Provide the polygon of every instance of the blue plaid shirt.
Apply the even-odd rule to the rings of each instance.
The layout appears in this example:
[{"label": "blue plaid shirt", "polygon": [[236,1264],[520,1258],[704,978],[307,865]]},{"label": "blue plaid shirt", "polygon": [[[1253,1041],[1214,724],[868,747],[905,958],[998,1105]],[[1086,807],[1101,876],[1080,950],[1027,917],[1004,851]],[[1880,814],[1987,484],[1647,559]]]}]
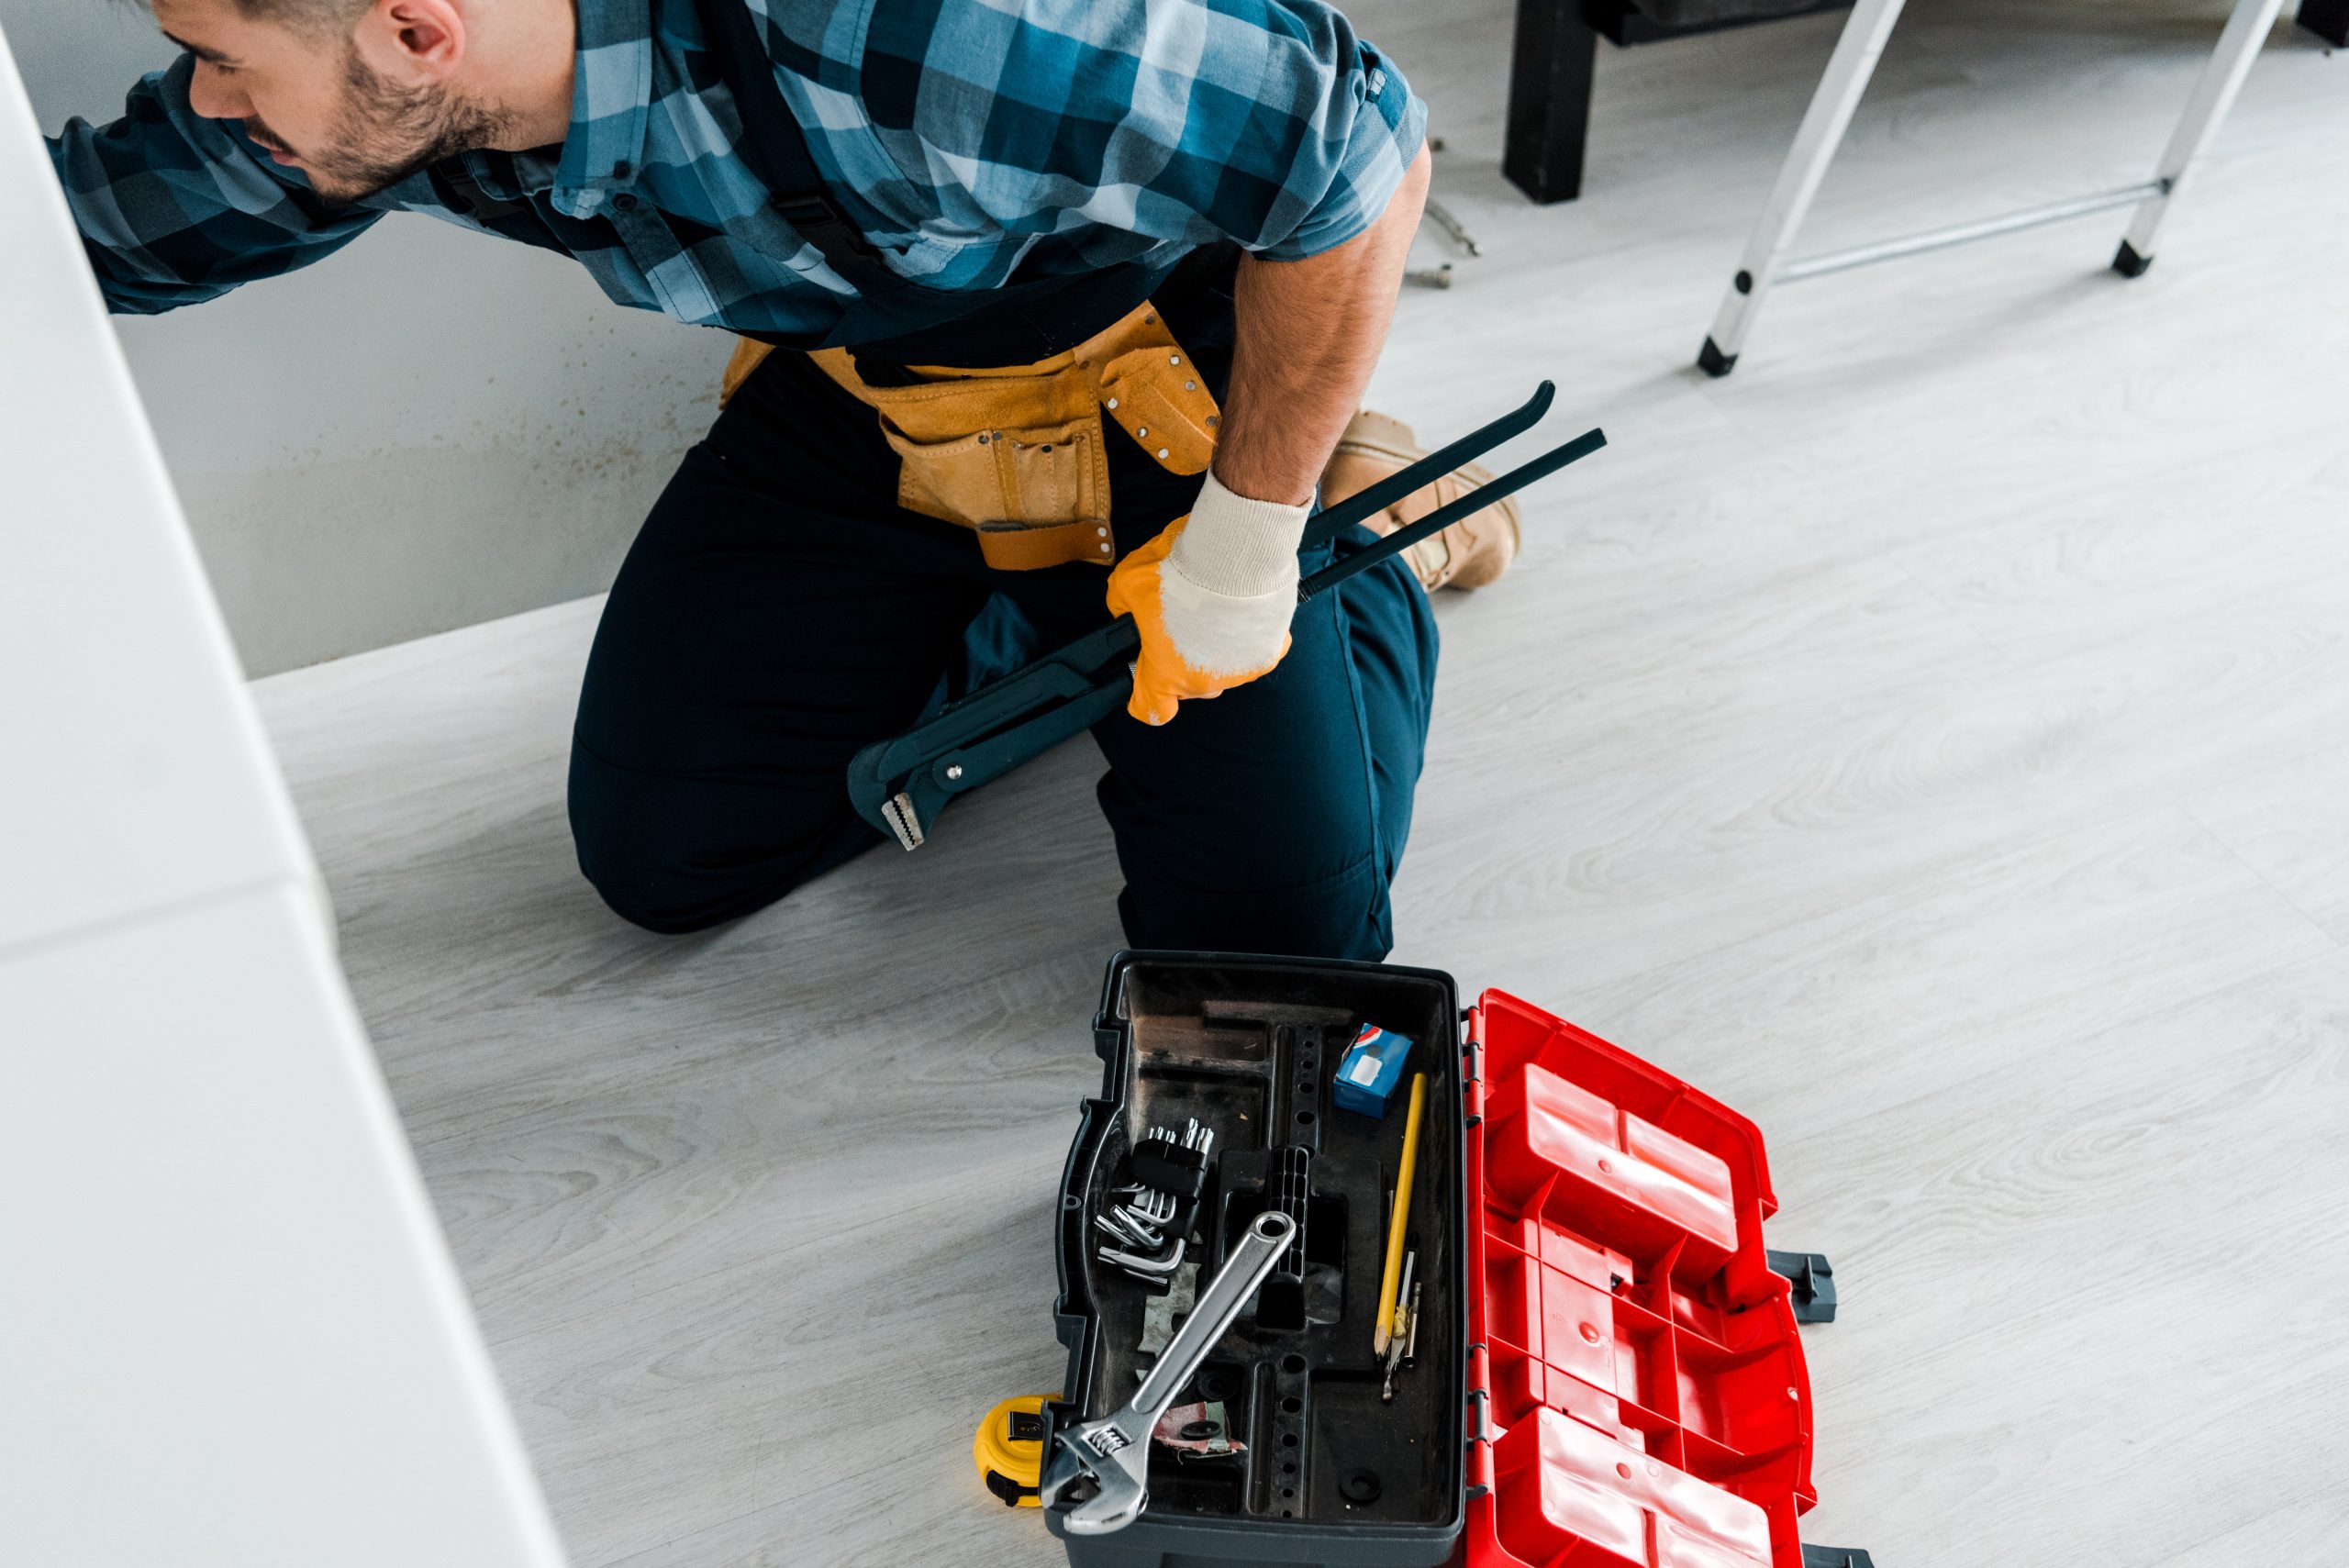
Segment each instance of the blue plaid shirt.
[{"label": "blue plaid shirt", "polygon": [[[1134,260],[1161,261],[1226,237],[1267,258],[1293,259],[1329,250],[1364,229],[1385,207],[1424,136],[1424,108],[1395,69],[1320,0],[751,0],[779,84],[834,199],[901,273],[936,289],[989,290],[1011,276],[1073,274]],[[580,0],[572,124],[560,150],[464,154],[465,169],[487,194],[562,214],[567,247],[615,301],[696,323],[757,333],[822,334],[854,294],[768,205],[768,191],[736,150],[742,128],[690,0]],[[50,146],[107,300],[117,312],[161,313],[307,263],[340,249],[387,211],[418,211],[471,228],[421,174],[352,206],[329,205],[242,136],[239,122],[204,120],[189,109],[190,57],[134,89],[124,117],[100,128],[74,119]]]}]

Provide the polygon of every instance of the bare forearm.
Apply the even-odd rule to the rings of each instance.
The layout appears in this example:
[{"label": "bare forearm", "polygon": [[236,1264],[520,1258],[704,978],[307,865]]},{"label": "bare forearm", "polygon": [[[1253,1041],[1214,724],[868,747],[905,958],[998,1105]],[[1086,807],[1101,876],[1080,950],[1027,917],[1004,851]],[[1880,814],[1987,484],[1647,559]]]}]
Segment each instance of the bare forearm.
[{"label": "bare forearm", "polygon": [[1316,256],[1291,262],[1242,259],[1236,291],[1237,344],[1213,472],[1225,486],[1242,496],[1296,506],[1308,500],[1330,453],[1359,403],[1385,342],[1408,250],[1425,200],[1430,163],[1423,149],[1378,221],[1347,243]]}]

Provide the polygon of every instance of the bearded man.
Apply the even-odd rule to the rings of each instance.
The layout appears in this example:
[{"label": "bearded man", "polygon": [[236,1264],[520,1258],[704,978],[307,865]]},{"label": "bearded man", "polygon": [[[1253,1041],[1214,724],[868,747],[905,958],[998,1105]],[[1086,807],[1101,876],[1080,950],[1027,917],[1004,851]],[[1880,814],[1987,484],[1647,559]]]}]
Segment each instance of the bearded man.
[{"label": "bearded man", "polygon": [[[1058,643],[1130,612],[1142,632],[1132,704],[1095,727],[1131,943],[1377,959],[1391,946],[1389,897],[1421,764],[1437,651],[1426,588],[1490,580],[1515,550],[1515,517],[1488,513],[1297,609],[1301,532],[1341,439],[1354,489],[1416,455],[1407,431],[1355,411],[1383,340],[1427,181],[1423,108],[1394,65],[1320,0],[152,0],[182,58],[138,85],[114,124],[71,123],[50,145],[95,273],[114,310],[166,311],[325,258],[390,212],[417,212],[574,257],[614,300],[740,337],[722,414],[656,503],[615,583],[586,666],[568,795],[580,866],[613,909],[652,930],[688,931],[756,909],[878,841],[845,796],[847,758],[920,716],[990,606]],[[1359,529],[1301,562],[1307,571],[1370,537]]]}]

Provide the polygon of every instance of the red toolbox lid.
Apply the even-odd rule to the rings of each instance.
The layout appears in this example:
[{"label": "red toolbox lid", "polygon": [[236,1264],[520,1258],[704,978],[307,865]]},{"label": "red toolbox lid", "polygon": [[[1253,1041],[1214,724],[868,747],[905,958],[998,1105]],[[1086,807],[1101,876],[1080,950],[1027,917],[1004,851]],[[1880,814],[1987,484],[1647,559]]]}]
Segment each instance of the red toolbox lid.
[{"label": "red toolbox lid", "polygon": [[1760,1133],[1748,1119],[1611,1044],[1500,991],[1486,991],[1469,1017],[1472,1076],[1466,1087],[1469,1222],[1471,1443],[1464,1562],[1479,1568],[1801,1568],[1797,1517],[1812,1503],[1810,1391],[1787,1281],[1768,1269],[1761,1223],[1776,1207]]}]

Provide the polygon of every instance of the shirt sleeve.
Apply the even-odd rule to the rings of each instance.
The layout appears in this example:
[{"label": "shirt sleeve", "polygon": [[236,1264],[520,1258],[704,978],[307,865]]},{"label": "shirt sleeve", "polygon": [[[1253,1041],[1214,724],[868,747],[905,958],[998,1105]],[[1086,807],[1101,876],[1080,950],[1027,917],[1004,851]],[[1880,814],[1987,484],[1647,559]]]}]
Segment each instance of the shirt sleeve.
[{"label": "shirt sleeve", "polygon": [[861,72],[863,95],[876,132],[909,178],[933,187],[948,226],[1045,234],[1092,222],[1160,239],[1204,243],[1226,238],[1272,260],[1299,259],[1334,248],[1367,228],[1386,208],[1425,137],[1425,108],[1399,72],[1335,10],[1317,0],[874,0]]},{"label": "shirt sleeve", "polygon": [[294,171],[278,169],[229,123],[205,119],[191,109],[187,95],[195,61],[184,54],[173,67],[142,79],[128,96],[124,117],[102,128],[73,118],[48,146],[108,306],[118,314],[154,314],[217,296],[248,281],[288,272],[339,250],[382,216],[379,210],[334,206],[314,194]]}]

